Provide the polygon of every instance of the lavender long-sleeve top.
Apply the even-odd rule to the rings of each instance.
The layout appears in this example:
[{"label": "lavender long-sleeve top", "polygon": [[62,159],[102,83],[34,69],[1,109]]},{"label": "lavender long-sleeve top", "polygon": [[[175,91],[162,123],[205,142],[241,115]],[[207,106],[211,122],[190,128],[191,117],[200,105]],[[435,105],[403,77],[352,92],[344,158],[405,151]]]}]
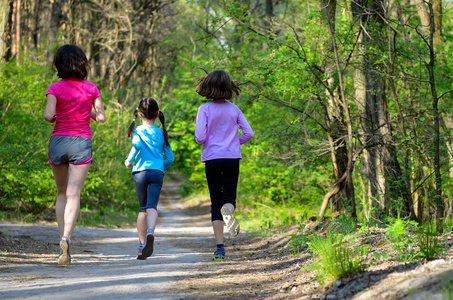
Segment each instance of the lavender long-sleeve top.
[{"label": "lavender long-sleeve top", "polygon": [[[203,145],[201,157],[202,162],[215,159],[242,159],[240,146],[250,140],[254,134],[252,129],[242,112],[236,105],[226,100],[216,100],[204,104],[199,107],[196,121],[195,136],[196,142]],[[242,135],[239,137],[239,127],[242,131]]]}]

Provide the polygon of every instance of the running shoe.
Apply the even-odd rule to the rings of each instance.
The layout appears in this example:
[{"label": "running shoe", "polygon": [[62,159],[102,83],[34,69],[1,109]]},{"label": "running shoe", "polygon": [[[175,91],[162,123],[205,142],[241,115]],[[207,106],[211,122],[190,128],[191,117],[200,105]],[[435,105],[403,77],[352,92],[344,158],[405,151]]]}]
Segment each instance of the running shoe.
[{"label": "running shoe", "polygon": [[225,253],[220,251],[216,251],[214,254],[214,258],[213,256],[212,261],[223,261],[225,258]]},{"label": "running shoe", "polygon": [[236,236],[239,234],[240,228],[239,222],[237,220],[233,215],[231,211],[228,207],[222,207],[221,212],[224,222],[231,237],[232,236]]},{"label": "running shoe", "polygon": [[145,258],[151,256],[153,252],[153,249],[154,235],[150,233],[151,234],[147,234],[145,245],[142,250],[142,254]]},{"label": "running shoe", "polygon": [[69,253],[69,243],[70,245],[69,238],[65,236],[61,239],[60,244],[60,250],[61,248],[60,254],[58,260],[58,265],[63,265],[61,266],[69,265],[71,262],[71,257]]},{"label": "running shoe", "polygon": [[143,254],[142,252],[143,248],[138,248],[138,252],[137,257],[138,260],[146,260],[146,258]]}]

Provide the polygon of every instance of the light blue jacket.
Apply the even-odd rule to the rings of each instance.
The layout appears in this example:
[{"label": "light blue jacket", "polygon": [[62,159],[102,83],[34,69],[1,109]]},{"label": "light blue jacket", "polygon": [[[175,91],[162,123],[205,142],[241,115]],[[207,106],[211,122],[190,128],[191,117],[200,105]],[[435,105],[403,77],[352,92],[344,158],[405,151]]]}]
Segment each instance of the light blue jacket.
[{"label": "light blue jacket", "polygon": [[132,148],[127,159],[127,161],[131,163],[135,160],[135,162],[132,170],[132,174],[140,171],[152,169],[159,170],[163,172],[173,163],[174,159],[172,149],[166,145],[163,135],[163,130],[154,125],[140,125],[135,128],[132,140]]}]

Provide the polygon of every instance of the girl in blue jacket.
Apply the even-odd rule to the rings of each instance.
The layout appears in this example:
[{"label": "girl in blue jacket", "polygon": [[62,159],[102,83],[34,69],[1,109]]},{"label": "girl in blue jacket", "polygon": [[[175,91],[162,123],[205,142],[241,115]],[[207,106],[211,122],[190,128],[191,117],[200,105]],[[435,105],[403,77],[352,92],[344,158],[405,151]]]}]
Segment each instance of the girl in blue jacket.
[{"label": "girl in blue jacket", "polygon": [[[146,97],[141,100],[138,107],[134,112],[134,118],[128,130],[128,137],[132,137],[132,148],[125,162],[125,166],[130,169],[134,160],[135,160],[132,171],[137,194],[140,206],[137,221],[137,229],[139,237],[139,245],[137,259],[145,259],[153,254],[154,232],[158,217],[157,208],[159,197],[163,182],[164,172],[173,162],[174,158],[165,126],[165,118],[154,99]],[[142,119],[143,125],[135,127],[135,119],[138,117]],[[158,117],[163,129],[161,129],[155,126],[155,121]]]}]

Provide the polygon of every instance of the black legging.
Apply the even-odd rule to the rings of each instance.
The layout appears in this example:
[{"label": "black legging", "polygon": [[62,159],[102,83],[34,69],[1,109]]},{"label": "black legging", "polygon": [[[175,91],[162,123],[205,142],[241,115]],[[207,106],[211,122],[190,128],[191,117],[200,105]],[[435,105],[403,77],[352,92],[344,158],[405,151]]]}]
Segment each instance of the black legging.
[{"label": "black legging", "polygon": [[206,177],[210,193],[211,203],[211,221],[222,220],[221,209],[224,204],[230,203],[236,208],[236,201],[237,187],[239,172],[239,159],[216,159],[212,160],[206,161],[205,166]]}]

